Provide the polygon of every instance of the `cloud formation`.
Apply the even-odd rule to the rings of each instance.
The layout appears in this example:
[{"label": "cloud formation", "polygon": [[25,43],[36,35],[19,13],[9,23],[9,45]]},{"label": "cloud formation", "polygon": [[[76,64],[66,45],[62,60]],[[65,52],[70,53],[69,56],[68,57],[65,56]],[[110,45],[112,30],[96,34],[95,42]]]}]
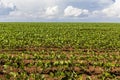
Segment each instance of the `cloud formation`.
[{"label": "cloud formation", "polygon": [[89,11],[85,9],[82,9],[76,8],[72,6],[67,6],[67,8],[65,8],[64,12],[64,16],[79,17],[77,16],[84,15],[88,15],[89,13]]},{"label": "cloud formation", "polygon": [[[87,22],[88,20],[92,21],[89,19],[94,19],[103,20],[105,18],[110,17],[112,19],[113,17],[120,18],[120,0],[23,0],[25,1],[19,0],[0,0],[0,16],[0,20],[3,20],[2,17],[1,16],[6,15],[6,19],[5,17],[6,21],[7,19],[12,20],[13,17],[15,21],[16,20],[23,20],[23,16],[25,19],[26,20],[34,20],[41,21],[41,19],[43,20],[47,20],[47,19],[56,21],[59,20],[64,20],[69,21],[71,19],[75,19],[79,21],[80,20],[84,18]],[[101,18],[99,18],[100,16]],[[101,19],[102,17],[103,19]]]},{"label": "cloud formation", "polygon": [[45,15],[49,16],[53,16],[57,15],[59,11],[58,6],[54,6],[52,7],[48,7],[45,12]]},{"label": "cloud formation", "polygon": [[6,3],[1,0],[0,1],[0,15],[8,15],[12,10],[13,12],[16,8],[16,6],[12,3]]},{"label": "cloud formation", "polygon": [[111,17],[120,17],[120,0],[116,0],[114,4],[110,5],[109,7],[102,10],[102,11],[106,16]]}]

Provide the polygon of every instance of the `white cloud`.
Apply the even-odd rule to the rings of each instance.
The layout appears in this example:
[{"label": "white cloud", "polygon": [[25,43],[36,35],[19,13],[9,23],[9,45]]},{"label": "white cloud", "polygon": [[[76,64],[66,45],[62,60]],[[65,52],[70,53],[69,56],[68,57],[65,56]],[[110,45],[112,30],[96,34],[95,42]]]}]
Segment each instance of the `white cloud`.
[{"label": "white cloud", "polygon": [[5,3],[13,2],[16,6],[17,8],[17,10],[13,12],[12,13],[11,11],[9,16],[22,17],[20,16],[24,17],[23,16],[25,17],[38,18],[44,17],[45,19],[45,17],[48,18],[51,16],[53,17],[56,16],[59,10],[58,11],[58,6],[55,5],[60,5],[62,1],[61,0],[55,1],[57,0],[24,0],[26,1],[18,0],[4,0]]},{"label": "white cloud", "polygon": [[53,16],[57,15],[59,11],[58,6],[54,6],[52,7],[48,7],[46,10],[45,14],[48,16]]},{"label": "white cloud", "polygon": [[78,20],[82,19],[80,17],[88,19],[92,17],[93,18],[97,17],[106,18],[106,16],[111,17],[120,17],[120,0],[116,0],[114,3],[114,0],[23,0],[0,0],[0,19],[5,17],[3,15],[7,16],[6,18],[6,20],[8,16],[10,21],[10,18],[19,19],[17,20],[21,19],[21,21],[23,17],[29,20],[38,19],[36,20],[46,19],[44,20],[56,19],[54,20],[60,19],[64,19],[69,21],[68,17],[69,18],[73,19],[78,19]]},{"label": "white cloud", "polygon": [[[113,2],[113,0],[98,0],[100,1],[96,0],[89,1],[87,0],[68,0],[70,1],[66,0],[24,0],[26,1],[18,0],[4,0],[4,4],[7,4],[8,7],[8,3],[12,3],[11,2],[15,4],[17,7],[17,11],[11,13],[11,15],[19,16],[22,15],[22,16],[28,14],[26,15],[31,17],[32,14],[32,17],[40,17],[41,15],[41,17],[45,16],[43,17],[50,16],[55,16],[57,15],[58,17],[63,15],[68,16],[75,16],[88,15],[89,13],[89,8],[85,9],[80,9],[80,5],[79,7],[80,3],[82,2],[86,2],[84,3],[88,4],[88,7],[91,7],[89,6],[91,3],[95,2],[98,5],[103,5],[101,6],[108,4],[112,4]],[[15,6],[13,4],[9,4],[9,8],[10,6],[12,10]],[[75,2],[76,6],[77,7],[78,5],[78,8],[72,7],[74,6],[72,4],[73,2],[74,4]],[[82,6],[85,4],[81,4]],[[68,4],[72,5],[70,6],[67,5],[70,5]],[[66,9],[66,6],[68,6],[69,7],[67,7]],[[72,11],[72,12],[70,11],[71,9]],[[91,4],[94,5],[96,4]],[[59,5],[59,10],[58,8]]]},{"label": "white cloud", "polygon": [[14,17],[18,17],[16,18],[20,17],[33,18],[53,18],[58,16],[58,11],[59,13],[58,6],[54,6],[52,7],[48,7],[44,10],[39,10],[36,12],[30,12],[22,11],[18,10],[10,12],[9,16]]},{"label": "white cloud", "polygon": [[13,12],[16,8],[16,6],[12,3],[7,3],[1,0],[0,1],[0,15],[8,15],[12,10]]},{"label": "white cloud", "polygon": [[116,0],[114,4],[110,5],[109,7],[102,10],[102,14],[103,12],[106,16],[111,17],[120,17],[120,0]]},{"label": "white cloud", "polygon": [[21,0],[3,0],[6,2],[14,2],[12,3],[16,4],[17,8],[18,9],[22,11],[26,11],[27,13],[27,11],[31,12],[31,11],[35,12],[42,9],[46,9],[47,7],[51,7],[57,5],[61,3],[61,0],[23,0],[25,1]]},{"label": "white cloud", "polygon": [[14,9],[15,7],[16,6],[12,3],[7,3],[2,0],[0,0],[0,8],[9,8]]},{"label": "white cloud", "polygon": [[87,9],[83,9],[82,11],[83,15],[89,15],[89,11]]},{"label": "white cloud", "polygon": [[9,16],[18,17],[22,17],[20,16],[24,17],[28,15],[28,14],[23,12],[17,11],[12,11],[14,12],[10,12]]},{"label": "white cloud", "polygon": [[64,11],[64,16],[72,16],[76,17],[81,15],[85,15],[89,14],[89,11],[85,9],[82,9],[76,8],[72,6],[68,6]]}]

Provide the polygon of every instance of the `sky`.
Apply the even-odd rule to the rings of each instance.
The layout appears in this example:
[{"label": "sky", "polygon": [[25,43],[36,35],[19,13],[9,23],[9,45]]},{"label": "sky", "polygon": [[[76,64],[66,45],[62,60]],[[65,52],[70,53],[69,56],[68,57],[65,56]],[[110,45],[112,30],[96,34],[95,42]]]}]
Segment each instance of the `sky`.
[{"label": "sky", "polygon": [[0,22],[53,22],[51,21],[56,22],[120,22],[120,0],[0,0]]}]

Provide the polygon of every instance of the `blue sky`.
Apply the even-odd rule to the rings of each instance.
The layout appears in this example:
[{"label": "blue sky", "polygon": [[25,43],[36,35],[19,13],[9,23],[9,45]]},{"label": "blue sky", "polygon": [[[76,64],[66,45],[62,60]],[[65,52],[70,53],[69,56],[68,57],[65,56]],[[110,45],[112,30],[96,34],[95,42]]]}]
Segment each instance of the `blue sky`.
[{"label": "blue sky", "polygon": [[119,22],[120,20],[120,0],[23,0],[0,0],[0,21],[3,22],[8,22],[6,21],[13,22],[11,21],[15,22],[20,21],[25,22],[23,21],[30,22],[39,22],[58,21],[62,22],[66,21],[67,22],[71,21],[78,22]]}]

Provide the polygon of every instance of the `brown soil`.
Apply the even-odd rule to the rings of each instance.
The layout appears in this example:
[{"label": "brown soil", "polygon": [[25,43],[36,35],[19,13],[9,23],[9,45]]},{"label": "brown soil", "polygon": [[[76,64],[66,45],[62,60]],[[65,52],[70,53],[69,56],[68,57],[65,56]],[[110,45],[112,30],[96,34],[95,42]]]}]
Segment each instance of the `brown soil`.
[{"label": "brown soil", "polygon": [[98,67],[93,66],[89,66],[87,70],[85,70],[89,73],[87,74],[94,75],[102,74],[104,70],[100,67],[96,66]]},{"label": "brown soil", "polygon": [[[11,72],[16,72],[18,73],[25,72],[29,75],[33,73],[37,73],[45,75],[46,80],[60,80],[66,76],[55,77],[52,77],[48,74],[52,73],[50,72],[54,73],[58,71],[67,72],[73,72],[73,71],[80,75],[82,75],[82,80],[86,80],[88,76],[93,80],[97,80],[97,76],[100,75],[102,75],[105,71],[106,70],[102,67],[98,66],[93,66],[94,61],[90,60],[92,61],[87,60],[87,57],[91,57],[91,58],[95,56],[103,55],[107,52],[103,51],[101,51],[93,49],[78,49],[76,52],[76,49],[72,48],[46,48],[42,47],[38,48],[34,47],[36,48],[30,47],[32,48],[22,48],[11,50],[0,50],[0,54],[7,54],[7,56],[16,57],[21,56],[23,58],[20,62],[20,64],[22,63],[24,64],[24,68],[22,69],[18,67],[19,68],[17,68],[10,66],[6,69],[5,70],[3,66],[5,62],[5,59],[0,59],[0,79],[2,79],[4,80],[5,75],[10,73]],[[34,54],[26,54],[22,55],[21,52],[26,51],[30,51],[31,53],[34,52],[39,52],[43,50],[44,50],[45,52],[45,54],[41,54],[37,53],[40,55],[38,56],[48,57],[50,56],[49,53],[50,55],[49,51],[55,51],[55,52],[59,51],[61,52],[60,55],[63,54],[65,55],[65,59],[58,59],[44,60],[40,60],[41,61],[44,63],[49,62],[51,64],[52,64],[57,61],[66,61],[71,59],[71,55],[75,57],[76,57],[73,61],[72,59],[72,64],[75,64],[73,65],[80,63],[85,65],[85,67],[83,68],[80,66],[74,66],[64,67],[54,66],[46,68],[42,68],[38,66],[33,65],[39,61],[39,60],[39,59],[33,60],[34,56]],[[113,74],[116,75],[119,79],[120,75],[120,69],[119,67],[115,67],[113,68],[108,72],[111,74]],[[98,60],[104,63],[106,63],[108,59],[104,58],[102,58]],[[109,55],[113,54],[113,53],[117,56],[119,56],[120,52],[110,52]],[[115,61],[110,61],[114,64],[119,63],[120,61],[116,62]],[[93,55],[92,53],[88,54],[85,52],[93,52]],[[29,66],[27,65],[31,64],[34,66]],[[83,54],[81,54],[78,52],[83,52]],[[112,60],[112,57],[109,56],[110,59]],[[35,79],[30,78],[30,80],[34,80]],[[26,58],[26,56],[28,57],[29,55],[29,59]],[[9,53],[6,53],[7,52]]]},{"label": "brown soil", "polygon": [[120,76],[120,67],[116,68],[112,68],[112,71],[111,69],[110,73]]}]

